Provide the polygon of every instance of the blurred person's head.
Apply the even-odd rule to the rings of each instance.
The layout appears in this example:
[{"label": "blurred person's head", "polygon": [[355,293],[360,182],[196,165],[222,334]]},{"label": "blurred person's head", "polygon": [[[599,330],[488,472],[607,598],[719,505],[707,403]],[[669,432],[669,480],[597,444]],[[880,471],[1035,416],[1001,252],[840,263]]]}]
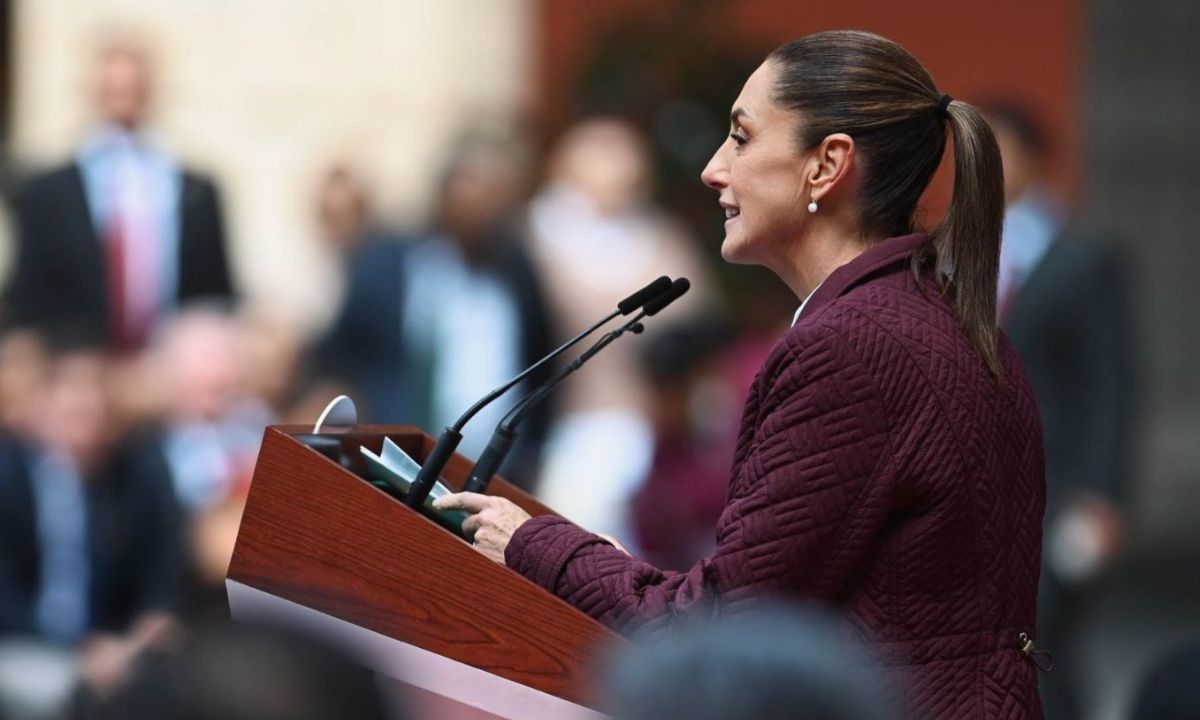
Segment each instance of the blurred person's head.
[{"label": "blurred person's head", "polygon": [[594,118],[580,123],[569,129],[557,143],[549,162],[550,179],[571,187],[587,196],[602,214],[613,215],[636,210],[648,200],[651,189],[651,168],[647,145],[641,133],[629,123],[615,118]]},{"label": "blurred person's head", "polygon": [[360,244],[368,228],[372,203],[369,190],[363,177],[348,164],[339,162],[328,168],[321,177],[316,194],[316,213],[323,241],[329,244],[338,253],[346,255]]},{"label": "blurred person's head", "polygon": [[35,436],[42,446],[65,454],[84,470],[95,468],[105,455],[112,440],[109,388],[109,358],[104,347],[98,340],[73,330],[55,329],[46,335],[47,363],[40,390],[36,397]]},{"label": "blurred person's head", "polygon": [[1136,694],[1131,715],[1132,720],[1193,720],[1200,709],[1200,638],[1193,637],[1168,653],[1150,668],[1144,677]]},{"label": "blurred person's head", "polygon": [[469,258],[485,254],[496,231],[511,219],[517,204],[523,196],[528,170],[527,153],[518,142],[506,136],[475,133],[464,137],[457,142],[444,170],[436,210],[436,224],[456,241]]},{"label": "blurred person's head", "polygon": [[611,658],[604,691],[611,705],[608,709],[616,720],[656,720],[675,717],[693,720],[777,720],[882,720],[899,717],[890,698],[882,692],[879,678],[867,669],[865,661],[840,640],[829,620],[791,608],[767,606],[722,621],[692,621],[667,637],[638,642]]},{"label": "blurred person's head", "polygon": [[750,77],[730,110],[731,131],[701,174],[704,182],[719,193],[718,202],[726,217],[721,254],[730,263],[762,265],[775,273],[801,298],[808,296],[834,269],[887,239],[916,232],[919,202],[940,164],[948,141],[954,140],[954,191],[944,220],[914,252],[914,261],[946,287],[953,286],[956,309],[963,330],[994,375],[1003,373],[997,349],[996,288],[1004,204],[1002,166],[993,133],[977,109],[940,92],[926,69],[904,48],[875,34],[854,31],[830,31],[810,35],[776,48]]},{"label": "blurred person's head", "polygon": [[221,421],[243,396],[246,389],[246,381],[241,327],[236,319],[222,310],[204,306],[194,306],[184,310],[166,323],[154,340],[154,374],[160,383],[166,417],[170,423],[204,423]]},{"label": "blurred person's head", "polygon": [[389,713],[372,673],[323,644],[299,634],[250,625],[222,624],[196,628],[176,653],[144,663],[127,688],[100,713],[100,717],[127,720],[170,718],[178,720],[324,720],[331,717],[347,720],[400,720],[395,711]]},{"label": "blurred person's head", "polygon": [[699,421],[716,420],[708,413],[696,413],[698,396],[716,373],[715,365],[721,351],[732,341],[732,329],[720,320],[706,316],[684,322],[677,322],[646,339],[641,347],[641,367],[652,393],[651,420],[658,439],[677,440],[703,433],[707,428],[696,427]]},{"label": "blurred person's head", "polygon": [[1044,130],[1035,113],[1027,106],[1013,102],[994,102],[981,107],[995,134],[1002,159],[1006,202],[1010,204],[1020,199],[1030,187],[1042,179],[1045,168],[1047,144]]},{"label": "blurred person's head", "polygon": [[12,328],[0,334],[0,427],[21,437],[30,437],[34,431],[37,414],[37,400],[46,369],[46,349],[41,336],[37,331],[26,328]]},{"label": "blurred person's head", "polygon": [[280,413],[288,402],[297,378],[302,349],[300,336],[294,326],[281,316],[262,310],[240,314],[241,330],[238,334],[241,340],[245,392],[263,402],[276,413]]},{"label": "blurred person's head", "polygon": [[102,40],[96,52],[94,74],[94,89],[97,112],[101,119],[127,130],[137,130],[142,126],[148,114],[151,96],[152,75],[147,49],[130,36],[116,34]]}]

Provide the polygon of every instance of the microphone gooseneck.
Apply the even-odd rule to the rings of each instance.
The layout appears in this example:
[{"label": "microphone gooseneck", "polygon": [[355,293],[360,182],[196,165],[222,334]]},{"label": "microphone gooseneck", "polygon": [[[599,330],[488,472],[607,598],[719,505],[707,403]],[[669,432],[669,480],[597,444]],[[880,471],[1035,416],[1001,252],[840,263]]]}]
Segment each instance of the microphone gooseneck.
[{"label": "microphone gooseneck", "polygon": [[499,422],[487,446],[470,472],[464,491],[480,493],[484,492],[514,443],[517,435],[516,429],[532,409],[548,396],[565,378],[579,369],[589,360],[625,333],[640,334],[645,329],[641,321],[646,317],[655,315],[687,292],[691,283],[685,278],[678,278],[663,292],[646,302],[638,315],[620,327],[606,334],[591,347],[541,385],[518,402]]},{"label": "microphone gooseneck", "polygon": [[445,427],[422,465],[405,498],[405,504],[415,509],[420,508],[463,438],[461,429],[481,410],[534,372],[572,347],[618,316],[629,314],[669,292],[673,285],[668,276],[660,276],[619,303],[616,310],[566,342],[507,382],[490,392],[465,411],[453,425]]}]

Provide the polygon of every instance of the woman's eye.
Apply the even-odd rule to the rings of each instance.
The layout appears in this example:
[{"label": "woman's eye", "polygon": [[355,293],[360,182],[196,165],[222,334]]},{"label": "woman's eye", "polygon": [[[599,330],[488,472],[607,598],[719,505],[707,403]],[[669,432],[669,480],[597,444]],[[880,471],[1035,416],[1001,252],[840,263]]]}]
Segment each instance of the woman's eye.
[{"label": "woman's eye", "polygon": [[740,134],[736,132],[734,132],[729,135],[735,142],[738,147],[742,146],[746,144],[748,140],[745,136]]}]

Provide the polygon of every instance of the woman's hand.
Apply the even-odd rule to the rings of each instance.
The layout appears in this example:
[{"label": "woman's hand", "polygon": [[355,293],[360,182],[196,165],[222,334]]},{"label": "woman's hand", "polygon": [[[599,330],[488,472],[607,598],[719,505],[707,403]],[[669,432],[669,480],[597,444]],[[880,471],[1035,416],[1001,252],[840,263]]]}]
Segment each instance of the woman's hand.
[{"label": "woman's hand", "polygon": [[472,514],[463,524],[463,530],[469,536],[473,535],[473,546],[484,555],[501,564],[505,563],[505,550],[513,534],[531,516],[512,502],[503,498],[473,493],[455,493],[436,499],[432,505],[437,509],[460,509]]}]

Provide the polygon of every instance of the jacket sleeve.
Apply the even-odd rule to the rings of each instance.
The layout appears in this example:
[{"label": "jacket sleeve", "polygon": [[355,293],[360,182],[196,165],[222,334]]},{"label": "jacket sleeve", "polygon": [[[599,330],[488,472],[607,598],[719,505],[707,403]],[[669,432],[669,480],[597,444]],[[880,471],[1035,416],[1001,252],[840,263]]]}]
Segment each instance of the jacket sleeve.
[{"label": "jacket sleeve", "polygon": [[345,294],[336,316],[326,333],[317,343],[314,351],[315,369],[319,375],[330,377],[355,385],[363,385],[364,377],[373,370],[372,363],[385,362],[391,372],[402,372],[395,348],[399,346],[401,305],[405,294],[402,285],[404,278],[402,252],[400,247],[388,241],[372,240],[353,255],[349,262]]},{"label": "jacket sleeve", "polygon": [[628,557],[598,537],[556,517],[537,517],[518,528],[506,551],[507,565],[619,632],[646,625],[669,624],[674,617],[703,606],[727,607],[762,595],[783,592],[827,599],[834,597],[862,560],[884,521],[890,501],[892,467],[887,420],[874,381],[835,329],[810,326],[791,331],[780,362],[767,370],[774,379],[766,389],[752,432],[751,446],[734,479],[730,497],[717,526],[717,549],[685,572],[665,572],[635,558]]},{"label": "jacket sleeve", "polygon": [[205,214],[208,219],[214,265],[212,294],[220,298],[238,299],[230,255],[231,251],[221,196],[217,186],[209,181],[205,198]]},{"label": "jacket sleeve", "polygon": [[[9,488],[0,487],[0,521],[5,523],[0,540],[0,637],[25,635],[33,636],[39,633],[35,617],[36,577],[31,580],[29,573],[22,569],[28,566],[30,557],[37,558],[37,548],[23,541],[23,534],[15,532],[25,518],[17,518],[23,509],[15,507],[16,501]],[[0,485],[11,481],[10,477],[0,478]],[[32,522],[28,526],[32,530]]]},{"label": "jacket sleeve", "polygon": [[1068,487],[1089,489],[1117,503],[1128,501],[1126,482],[1131,451],[1134,375],[1130,348],[1136,344],[1123,269],[1128,266],[1121,263],[1113,250],[1098,242],[1096,246],[1080,264],[1081,287],[1075,297],[1087,299],[1072,303],[1071,331],[1077,347],[1078,371],[1072,375],[1070,388],[1075,412],[1064,430],[1070,436],[1063,440],[1072,450],[1074,476]]},{"label": "jacket sleeve", "polygon": [[184,580],[184,569],[188,563],[185,533],[188,525],[175,498],[169,468],[161,451],[145,442],[131,449],[132,463],[128,480],[133,486],[134,494],[130,504],[136,504],[140,521],[136,527],[137,546],[133,560],[137,565],[138,587],[133,611],[138,615],[152,611],[177,612],[182,599],[180,595]]},{"label": "jacket sleeve", "polygon": [[53,286],[50,261],[45,251],[52,234],[45,179],[34,179],[19,193],[14,207],[15,253],[4,300],[12,320],[17,324],[39,324],[45,322],[45,315],[52,304],[47,296]]}]

